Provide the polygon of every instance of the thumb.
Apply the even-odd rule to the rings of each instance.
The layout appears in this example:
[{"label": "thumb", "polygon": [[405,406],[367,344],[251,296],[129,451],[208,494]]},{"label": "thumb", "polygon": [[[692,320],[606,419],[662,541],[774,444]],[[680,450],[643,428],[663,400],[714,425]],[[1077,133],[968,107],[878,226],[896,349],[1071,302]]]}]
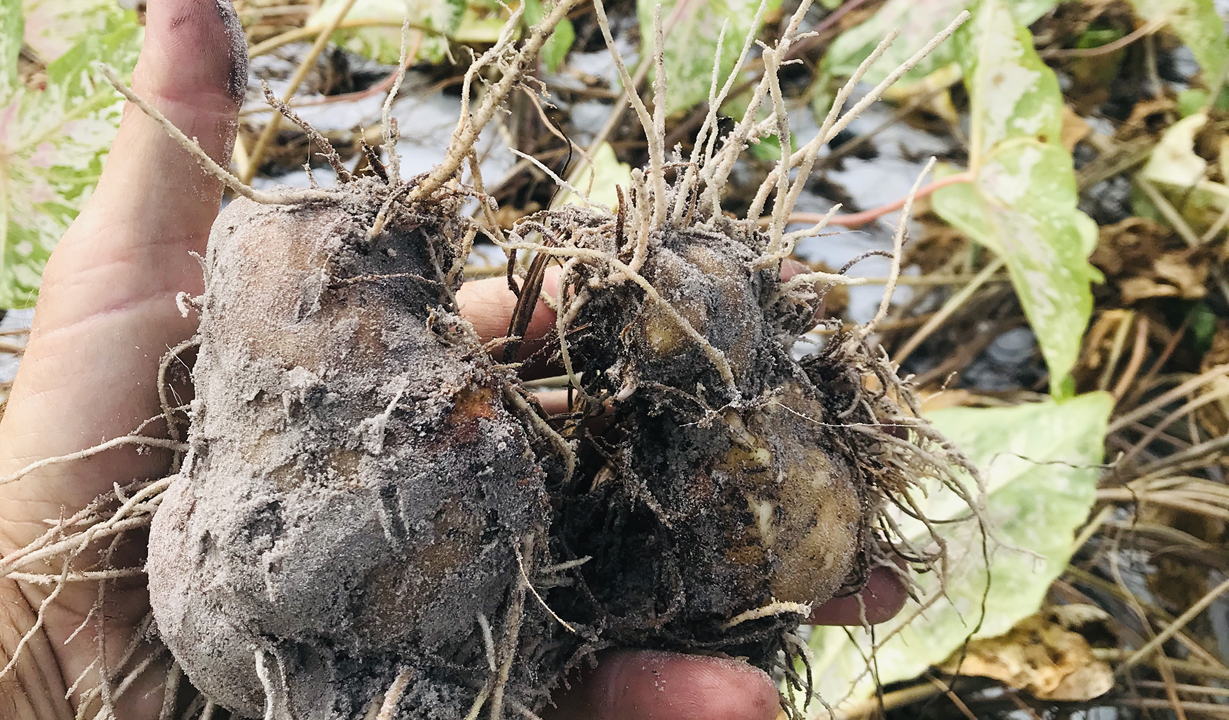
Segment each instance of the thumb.
[{"label": "thumb", "polygon": [[[103,308],[130,307],[159,294],[200,290],[200,270],[187,251],[203,254],[208,233],[217,212],[223,186],[153,120],[129,103],[93,196],[61,241],[46,268],[35,330],[69,326]],[[237,114],[248,76],[245,37],[230,0],[149,0],[145,41],[134,74],[133,89],[224,167],[228,165],[237,125]],[[170,335],[188,336],[192,329],[182,321],[168,317]]]},{"label": "thumb", "polygon": [[[195,318],[181,318],[174,301],[178,291],[199,292],[203,283],[200,268],[188,251],[202,253],[221,198],[221,183],[211,176],[154,121],[129,104],[95,192],[53,252],[45,271],[31,337],[4,416],[0,446],[0,477],[35,460],[79,450],[102,439],[124,434],[161,410],[153,384],[163,353],[195,332]],[[134,89],[225,166],[234,139],[239,95],[246,81],[247,58],[242,31],[230,0],[149,0],[146,38],[135,74]],[[18,547],[44,531],[40,518],[57,516],[61,506],[80,508],[117,481],[158,474],[167,458],[123,451],[44,473],[39,483],[5,488],[5,497],[26,493],[7,519],[11,527],[27,522],[14,536]]]},{"label": "thumb", "polygon": [[[152,0],[148,6],[146,39],[133,77],[133,91],[148,101],[225,168],[228,164],[236,128],[237,112],[248,80],[245,36],[230,0]],[[97,192],[105,196],[108,210],[123,207],[142,213],[142,225],[169,223],[186,233],[206,233],[215,216],[222,187],[152,119],[129,104]],[[135,197],[145,197],[142,203],[133,203]]]},{"label": "thumb", "polygon": [[[133,77],[133,90],[153,105],[220,164],[227,167],[235,135],[237,114],[247,82],[247,55],[243,31],[230,0],[151,0],[148,5],[146,38]],[[154,242],[164,246],[173,238],[180,254],[186,249],[201,251],[220,199],[221,183],[211,176],[154,121],[130,104],[125,109],[124,117],[93,198],[85,210],[82,225],[98,229],[97,221],[112,229],[117,222],[134,232],[122,233],[117,240],[130,243]],[[71,243],[93,233],[72,231],[65,241]],[[96,237],[88,238],[97,250]]]}]

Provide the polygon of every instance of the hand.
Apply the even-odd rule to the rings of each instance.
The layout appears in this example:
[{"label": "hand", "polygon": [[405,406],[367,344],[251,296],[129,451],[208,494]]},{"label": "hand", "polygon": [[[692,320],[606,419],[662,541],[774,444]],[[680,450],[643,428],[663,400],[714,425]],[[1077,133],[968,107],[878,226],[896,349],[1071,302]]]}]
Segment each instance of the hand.
[{"label": "hand", "polygon": [[[190,252],[203,254],[222,188],[154,122],[129,105],[97,189],[48,262],[30,339],[0,429],[0,478],[10,476],[32,462],[77,451],[131,432],[142,422],[161,413],[155,381],[162,354],[194,333],[196,318],[181,318],[174,299],[178,292],[201,293],[201,268]],[[36,631],[36,616],[50,588],[0,579],[0,666],[9,662],[24,635],[23,652],[0,683],[0,717],[27,720],[72,719],[83,692],[97,683],[98,620],[105,618],[106,655],[118,658],[149,607],[143,582],[109,584],[104,607],[96,610],[97,585],[72,582],[48,605]],[[149,5],[145,45],[134,76],[133,87],[223,166],[230,157],[247,60],[234,12],[227,0],[156,0]],[[620,652],[603,656],[597,669],[562,696],[553,718],[774,718],[777,711],[775,690],[764,673],[729,661],[655,653]],[[118,483],[165,476],[171,459],[164,450],[139,454],[130,448],[117,448],[82,460],[47,467],[0,488],[0,557],[22,547],[46,532],[46,519],[69,516]],[[505,334],[514,300],[501,279],[467,284],[460,294],[464,311],[485,339]],[[151,671],[118,703],[117,716],[136,720],[159,716],[162,674]],[[894,581],[881,576],[866,596],[871,621],[894,614],[903,598]],[[817,611],[817,622],[859,623],[855,600],[832,602]],[[529,332],[543,336],[554,320],[542,304]],[[143,548],[133,541],[117,555],[138,566]],[[53,564],[37,571],[59,572]]]}]

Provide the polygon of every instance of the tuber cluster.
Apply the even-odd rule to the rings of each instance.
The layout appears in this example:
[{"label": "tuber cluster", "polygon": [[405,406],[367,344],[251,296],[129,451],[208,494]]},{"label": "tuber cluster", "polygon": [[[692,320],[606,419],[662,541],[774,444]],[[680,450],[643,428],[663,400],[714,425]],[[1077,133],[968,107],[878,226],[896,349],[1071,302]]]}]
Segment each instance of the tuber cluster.
[{"label": "tuber cluster", "polygon": [[[919,417],[908,388],[867,341],[871,328],[832,332],[822,351],[803,357],[795,343],[814,327],[825,290],[848,277],[816,272],[783,280],[782,265],[799,235],[784,233],[784,221],[820,145],[843,127],[835,109],[816,144],[783,159],[742,221],[723,212],[720,196],[736,157],[767,134],[789,135],[776,75],[809,5],[803,1],[777,45],[764,50],[766,72],[745,118],[721,137],[710,113],[688,158],[665,155],[663,102],[650,111],[635,93],[628,94],[649,139],[649,166],[635,172],[614,209],[593,203],[559,177],[581,202],[538,212],[501,231],[474,161],[468,184],[460,174],[478,133],[525,77],[551,29],[578,0],[561,0],[517,50],[511,30],[469,70],[463,97],[483,67],[502,72],[472,113],[466,105],[444,165],[403,181],[395,155],[396,126],[386,117],[388,166],[372,156],[374,175],[354,177],[339,163],[336,188],[255,192],[213,165],[239,195],[216,219],[205,260],[206,292],[185,302],[201,314],[186,456],[161,498],[152,523],[147,570],[157,635],[204,698],[240,717],[305,720],[501,718],[511,712],[534,718],[572,669],[611,645],[724,654],[782,674],[787,688],[811,694],[796,665],[807,657],[796,631],[815,603],[858,591],[873,566],[899,567],[889,508],[908,505],[909,489],[924,474],[952,477],[946,463],[961,461]],[[544,358],[567,374],[570,401],[566,413],[549,414],[519,382],[514,364],[497,362],[461,314],[456,297],[467,256],[478,231],[509,253],[509,279],[523,309],[535,307],[547,265],[559,267],[555,330]],[[658,17],[656,97],[667,92]],[[905,559],[926,565],[939,557],[932,548],[911,548]],[[519,311],[504,348],[516,347],[526,314]],[[474,198],[487,217],[483,224],[462,212]],[[516,261],[520,252],[536,255],[528,270]],[[616,54],[625,89],[635,85]],[[770,196],[773,221],[758,222]],[[613,48],[601,2],[598,21]],[[719,108],[732,78],[711,102]]]}]

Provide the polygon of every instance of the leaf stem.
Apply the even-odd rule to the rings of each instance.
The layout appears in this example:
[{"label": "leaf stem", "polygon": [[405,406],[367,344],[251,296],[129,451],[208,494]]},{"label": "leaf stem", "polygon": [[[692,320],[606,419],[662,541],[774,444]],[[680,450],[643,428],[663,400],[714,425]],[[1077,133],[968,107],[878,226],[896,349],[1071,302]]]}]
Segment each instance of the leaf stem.
[{"label": "leaf stem", "polygon": [[[865,211],[847,214],[838,214],[829,219],[828,224],[849,228],[858,228],[883,216],[901,209],[910,200],[909,196],[882,206]],[[936,180],[919,189],[912,197],[916,200],[927,196],[945,187],[953,185],[973,182],[976,178],[972,171],[965,171]],[[823,217],[822,213],[797,212],[789,214],[788,223],[818,223]],[[766,224],[771,218],[762,218],[759,224]]]}]

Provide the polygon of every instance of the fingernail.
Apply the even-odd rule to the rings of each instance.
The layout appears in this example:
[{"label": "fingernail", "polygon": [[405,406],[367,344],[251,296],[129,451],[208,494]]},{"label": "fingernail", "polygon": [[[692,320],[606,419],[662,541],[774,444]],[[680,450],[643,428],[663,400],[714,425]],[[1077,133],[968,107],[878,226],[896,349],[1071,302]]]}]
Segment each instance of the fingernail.
[{"label": "fingernail", "polygon": [[246,93],[249,61],[245,36],[241,23],[231,0],[215,0],[217,10],[224,27],[225,34],[230,45],[230,70],[228,82],[228,90],[233,101],[238,105],[242,104]]}]

